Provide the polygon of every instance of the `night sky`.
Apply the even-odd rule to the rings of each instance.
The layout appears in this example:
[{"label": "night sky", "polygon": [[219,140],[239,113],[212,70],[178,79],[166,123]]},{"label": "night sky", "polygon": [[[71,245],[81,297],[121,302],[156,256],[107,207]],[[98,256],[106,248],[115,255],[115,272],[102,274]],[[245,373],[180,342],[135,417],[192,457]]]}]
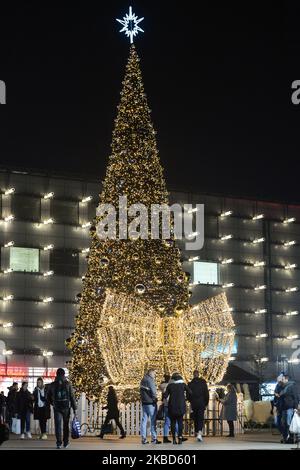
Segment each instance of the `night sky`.
[{"label": "night sky", "polygon": [[300,107],[291,103],[291,82],[300,78],[300,10],[291,2],[247,2],[238,7],[231,2],[211,2],[128,1],[80,2],[68,7],[54,2],[47,2],[48,6],[28,1],[17,7],[0,7],[0,79],[7,83],[7,105],[0,107],[0,165],[86,174],[102,179],[110,150],[111,133],[129,49],[129,40],[117,31],[122,27],[114,20],[124,16],[131,4],[138,17],[145,16],[141,26],[145,31],[135,42],[140,58],[145,87],[157,135],[160,154],[169,190],[174,188],[280,200],[300,203],[299,179]]}]

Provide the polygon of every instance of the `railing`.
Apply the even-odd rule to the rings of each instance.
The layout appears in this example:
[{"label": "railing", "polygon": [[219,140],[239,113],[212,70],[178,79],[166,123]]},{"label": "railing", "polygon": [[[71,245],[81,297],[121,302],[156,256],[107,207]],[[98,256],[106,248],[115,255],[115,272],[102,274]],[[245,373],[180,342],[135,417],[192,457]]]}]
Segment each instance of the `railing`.
[{"label": "railing", "polygon": [[[100,433],[101,426],[104,421],[106,414],[106,410],[103,410],[101,405],[87,400],[83,393],[78,403],[77,417],[82,426],[82,434],[88,436],[94,436]],[[220,436],[229,431],[228,426],[226,421],[222,420],[221,410],[222,406],[218,401],[211,397],[205,415],[204,435],[209,436]],[[136,436],[140,434],[141,411],[140,401],[124,405],[120,405],[120,420],[128,436]],[[238,394],[238,419],[235,423],[235,433],[239,434],[243,433],[244,415],[242,395]],[[190,416],[190,410],[187,404],[187,412],[184,419],[184,434],[189,435],[193,435],[193,422]],[[47,425],[48,435],[54,434],[54,426],[53,409]],[[34,433],[39,433],[39,428],[38,421],[32,420],[32,424],[31,428]],[[163,427],[163,421],[157,421],[157,429],[158,435],[162,435]],[[113,432],[119,432],[117,429]]]}]

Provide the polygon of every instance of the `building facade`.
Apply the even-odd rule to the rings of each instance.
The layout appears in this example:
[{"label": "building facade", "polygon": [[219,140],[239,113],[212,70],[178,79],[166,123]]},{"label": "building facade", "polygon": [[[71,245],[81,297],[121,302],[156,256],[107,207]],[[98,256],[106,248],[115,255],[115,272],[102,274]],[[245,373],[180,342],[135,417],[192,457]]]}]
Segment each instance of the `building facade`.
[{"label": "building facade", "polygon": [[[1,249],[0,300],[0,389],[14,378],[29,376],[34,380],[37,375],[52,375],[55,368],[66,364],[70,358],[65,343],[73,329],[78,307],[77,295],[81,290],[81,278],[85,273],[89,242],[89,225],[95,214],[101,183],[77,177],[33,171],[18,171],[0,168],[1,215],[0,245]],[[191,304],[226,290],[236,326],[236,340],[232,358],[236,364],[248,371],[258,374],[262,381],[270,381],[282,370],[288,371],[296,380],[300,380],[300,290],[300,206],[213,195],[171,191],[171,202],[183,204],[204,204],[205,224],[204,230],[205,240],[203,248],[197,251],[185,251],[185,240],[179,240],[184,270],[191,274]]]}]

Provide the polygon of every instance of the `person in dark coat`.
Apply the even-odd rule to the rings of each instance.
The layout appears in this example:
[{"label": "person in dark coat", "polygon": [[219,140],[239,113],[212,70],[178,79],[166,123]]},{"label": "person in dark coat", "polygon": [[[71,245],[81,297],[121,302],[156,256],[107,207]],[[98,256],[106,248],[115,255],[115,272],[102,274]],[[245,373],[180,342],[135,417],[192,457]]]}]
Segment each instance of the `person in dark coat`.
[{"label": "person in dark coat", "polygon": [[33,398],[32,394],[28,390],[28,382],[24,381],[22,384],[21,388],[18,392],[16,398],[16,413],[19,417],[21,421],[21,434],[20,438],[23,439],[25,438],[25,429],[26,431],[26,435],[30,440],[32,437],[30,430],[30,425],[31,415],[33,411]]},{"label": "person in dark coat", "polygon": [[227,388],[227,393],[224,399],[219,399],[219,400],[223,405],[222,416],[223,420],[227,420],[227,421],[229,428],[229,435],[226,437],[235,437],[234,432],[234,423],[237,419],[237,396],[236,391],[233,385],[228,383]]},{"label": "person in dark coat", "polygon": [[47,399],[47,394],[46,387],[44,384],[43,380],[40,376],[37,380],[37,385],[34,390],[33,394],[34,404],[34,419],[39,421],[40,429],[41,432],[40,439],[46,440],[47,438],[46,430],[47,420],[51,418],[50,405]]},{"label": "person in dark coat", "polygon": [[190,402],[193,413],[194,427],[196,439],[201,442],[203,440],[202,433],[204,421],[204,416],[205,410],[209,402],[209,393],[207,384],[204,378],[200,378],[200,374],[198,370],[195,370],[193,374],[193,378],[191,382],[189,382],[188,386],[191,392],[188,398]]},{"label": "person in dark coat", "polygon": [[6,421],[6,398],[3,391],[1,391],[0,396],[0,423],[5,423]]},{"label": "person in dark coat", "polygon": [[[51,383],[47,389],[47,398],[50,404],[53,405],[54,411],[55,432],[56,438],[56,445],[57,449],[61,449],[63,443],[66,449],[69,445],[69,431],[70,411],[72,407],[75,414],[77,408],[73,389],[69,381],[65,377],[65,372],[63,368],[57,368],[55,381]],[[61,431],[62,423],[63,425],[63,440]]]},{"label": "person in dark coat", "polygon": [[[178,373],[174,373],[171,378],[171,381],[168,385],[164,394],[164,398],[169,398],[168,403],[168,412],[171,422],[171,429],[173,440],[173,444],[182,444],[183,440],[182,431],[183,433],[183,417],[186,412],[186,396],[192,394],[188,387],[184,382],[182,376]],[[176,440],[176,424],[178,427],[178,443]]]},{"label": "person in dark coat", "polygon": [[12,386],[9,387],[9,391],[8,393],[6,402],[7,406],[7,419],[10,426],[11,428],[12,422],[12,418],[15,416],[16,412],[16,399],[18,391],[18,384],[17,382],[13,382]]},{"label": "person in dark coat", "polygon": [[107,406],[104,406],[103,409],[107,409],[107,414],[104,422],[101,429],[100,438],[103,439],[105,433],[105,429],[108,425],[109,423],[112,419],[115,421],[116,425],[120,430],[121,434],[120,438],[122,439],[126,437],[126,434],[121,423],[120,422],[119,417],[118,400],[116,392],[113,386],[109,386],[107,397]]},{"label": "person in dark coat", "polygon": [[279,394],[279,396],[282,401],[282,419],[281,430],[283,438],[283,443],[293,443],[293,438],[289,434],[289,429],[293,416],[294,410],[298,408],[299,400],[298,390],[294,381],[290,380],[289,375],[285,374],[282,381],[283,387],[282,391]]}]

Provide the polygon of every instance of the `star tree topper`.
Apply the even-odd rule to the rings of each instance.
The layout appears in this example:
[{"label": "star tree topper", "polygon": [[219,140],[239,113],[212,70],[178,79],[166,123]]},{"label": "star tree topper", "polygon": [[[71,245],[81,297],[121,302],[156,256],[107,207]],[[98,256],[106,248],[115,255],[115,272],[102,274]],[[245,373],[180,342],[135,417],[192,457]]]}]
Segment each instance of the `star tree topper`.
[{"label": "star tree topper", "polygon": [[126,36],[130,38],[130,43],[133,43],[133,40],[134,36],[138,35],[139,32],[145,32],[137,25],[142,21],[143,21],[144,17],[139,19],[137,15],[132,12],[132,8],[130,5],[129,10],[129,14],[127,13],[123,18],[123,20],[117,19],[116,20],[123,25],[123,28],[118,32],[123,32],[127,35]]}]

